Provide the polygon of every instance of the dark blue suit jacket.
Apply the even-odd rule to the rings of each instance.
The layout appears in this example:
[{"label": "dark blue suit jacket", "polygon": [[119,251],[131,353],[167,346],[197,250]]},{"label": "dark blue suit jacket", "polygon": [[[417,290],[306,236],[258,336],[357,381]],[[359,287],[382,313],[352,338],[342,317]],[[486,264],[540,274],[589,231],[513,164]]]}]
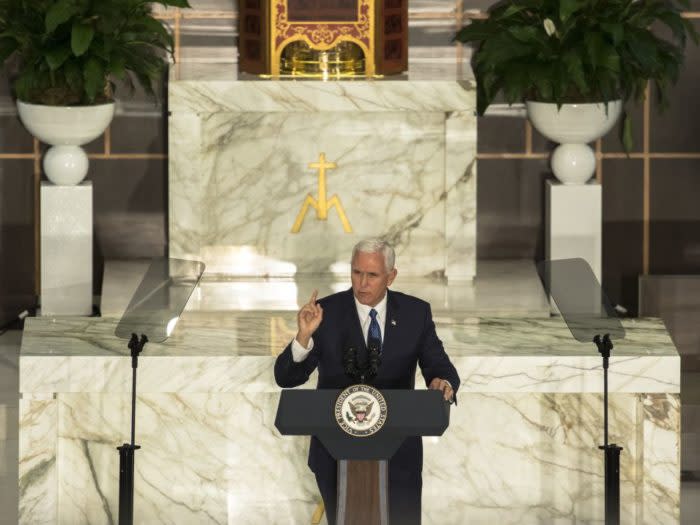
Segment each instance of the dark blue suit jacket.
[{"label": "dark blue suit jacket", "polygon": [[[431,380],[437,377],[448,380],[456,393],[460,383],[456,369],[450,361],[436,332],[429,304],[423,300],[401,293],[388,290],[386,318],[384,333],[381,367],[372,384],[380,389],[414,389],[416,366],[420,365],[427,386]],[[313,335],[314,346],[307,359],[299,363],[293,362],[290,343],[275,361],[275,380],[280,387],[291,388],[305,383],[317,366],[319,371],[317,389],[342,389],[354,383],[345,373],[342,364],[343,350],[349,346],[359,349],[365,347],[364,337],[351,289],[324,298],[318,301],[323,309],[323,321]],[[390,468],[393,475],[420,476],[422,468],[422,444],[420,436],[407,439],[390,461]],[[316,474],[321,469],[335,469],[335,461],[316,438],[312,438],[309,455],[309,466]]]}]

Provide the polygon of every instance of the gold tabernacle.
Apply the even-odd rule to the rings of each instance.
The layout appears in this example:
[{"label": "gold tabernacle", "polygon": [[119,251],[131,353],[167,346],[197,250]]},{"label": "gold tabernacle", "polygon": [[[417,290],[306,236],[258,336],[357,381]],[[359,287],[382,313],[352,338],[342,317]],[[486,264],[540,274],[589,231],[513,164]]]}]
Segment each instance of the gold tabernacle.
[{"label": "gold tabernacle", "polygon": [[327,79],[400,73],[407,69],[408,53],[407,0],[240,0],[239,69],[243,72],[276,76],[314,77]]}]

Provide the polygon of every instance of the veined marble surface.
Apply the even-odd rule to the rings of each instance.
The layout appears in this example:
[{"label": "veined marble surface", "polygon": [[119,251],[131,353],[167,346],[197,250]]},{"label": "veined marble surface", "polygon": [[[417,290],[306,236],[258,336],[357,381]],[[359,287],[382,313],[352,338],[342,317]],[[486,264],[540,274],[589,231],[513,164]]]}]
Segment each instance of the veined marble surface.
[{"label": "veined marble surface", "polygon": [[[462,377],[461,392],[600,392],[602,388],[601,360],[594,345],[575,342],[560,318],[536,319],[475,318],[466,320],[436,319],[437,331]],[[186,312],[167,341],[161,344],[148,343],[140,359],[139,375],[147,392],[278,392],[272,375],[271,356],[277,355],[295,334],[295,313],[238,313]],[[131,387],[131,369],[124,363],[129,352],[126,341],[113,336],[118,319],[102,318],[41,318],[27,318],[21,351],[20,386],[21,392],[129,392]],[[680,358],[661,320],[655,319],[633,319],[625,322],[628,337],[615,343],[609,377],[611,392],[631,392],[680,393]]]},{"label": "veined marble surface", "polygon": [[[169,235],[171,256],[204,260],[209,275],[232,276],[292,276],[298,274],[343,274],[350,248],[362,237],[383,236],[395,246],[404,275],[416,277],[445,276],[451,281],[471,280],[476,272],[476,147],[475,86],[469,74],[438,76],[422,80],[368,79],[331,82],[221,78],[220,71],[211,76],[198,70],[171,76],[169,87]],[[308,198],[321,207],[332,204],[335,195],[337,201],[325,217],[309,206],[300,230],[292,234],[293,226]],[[319,161],[320,154],[337,166],[327,171],[323,192],[317,171],[308,165]],[[341,209],[350,225],[347,229],[341,223]]]},{"label": "veined marble surface", "polygon": [[[480,524],[603,523],[603,455],[597,448],[602,438],[602,371],[595,347],[573,343],[561,319],[439,318],[436,327],[463,380],[458,405],[452,408],[450,429],[442,436],[424,439],[423,522],[427,524]],[[307,524],[319,498],[305,459],[309,438],[280,436],[273,424],[279,392],[272,379],[273,356],[294,334],[294,312],[186,312],[168,342],[147,345],[139,361],[136,442],[142,447],[136,454],[135,518],[138,523]],[[26,322],[20,357],[20,523],[115,524],[118,510],[118,455],[115,449],[129,434],[131,370],[125,342],[113,336],[116,318],[29,318]],[[610,372],[610,439],[624,447],[621,463],[622,523],[678,523],[680,486],[679,357],[661,321],[656,319],[626,320],[627,338],[615,344]]]},{"label": "veined marble surface", "polygon": [[[590,394],[475,394],[461,397],[459,406],[451,410],[451,426],[443,436],[424,438],[423,523],[445,525],[480,524],[603,523],[603,456],[597,448],[601,441],[601,396]],[[281,437],[273,425],[278,394],[141,394],[137,398],[137,443],[142,447],[136,454],[135,521],[139,523],[198,524],[307,524],[319,498],[313,476],[306,465],[307,437]],[[117,523],[118,466],[116,446],[129,436],[129,397],[78,392],[43,401],[22,400],[21,486],[20,523],[99,524]],[[680,485],[678,455],[679,397],[671,394],[615,394],[611,396],[610,436],[624,448],[621,460],[621,523],[677,523]]]},{"label": "veined marble surface", "polygon": [[[458,320],[477,316],[498,317],[550,317],[550,307],[533,262],[528,260],[478,260],[478,272],[473,281],[447,283],[444,279],[413,279],[404,277],[400,259],[398,265],[399,274],[391,288],[421,298],[430,303],[434,316]],[[318,290],[318,298],[350,288],[349,263],[345,264],[345,275],[332,276],[322,274],[309,276],[299,275],[288,278],[204,278],[189,299],[186,308],[191,311],[234,311],[238,313],[244,311],[295,312],[306,303],[314,290]],[[150,260],[106,260],[105,264],[100,307],[104,317],[121,317],[150,264]]]},{"label": "veined marble surface", "polygon": [[[407,74],[373,78],[364,78],[322,81],[311,79],[275,79],[237,73],[237,64],[180,63],[171,68],[169,78],[169,110],[208,113],[223,111],[300,111],[304,112],[327,111],[393,111],[402,110],[425,111],[449,111],[460,110],[473,104],[473,93],[476,85],[470,65],[466,62],[460,64],[452,63],[412,63]],[[463,86],[463,90],[455,90],[455,84]]]},{"label": "veined marble surface", "polygon": [[[461,397],[457,408],[451,410],[450,428],[442,438],[424,438],[423,524],[445,524],[512,525],[569,524],[604,524],[604,465],[602,452],[596,448],[602,443],[602,396],[591,394],[471,394]],[[621,524],[679,524],[680,466],[679,457],[680,401],[678,394],[612,394],[610,398],[610,439],[622,447],[620,476]]]}]

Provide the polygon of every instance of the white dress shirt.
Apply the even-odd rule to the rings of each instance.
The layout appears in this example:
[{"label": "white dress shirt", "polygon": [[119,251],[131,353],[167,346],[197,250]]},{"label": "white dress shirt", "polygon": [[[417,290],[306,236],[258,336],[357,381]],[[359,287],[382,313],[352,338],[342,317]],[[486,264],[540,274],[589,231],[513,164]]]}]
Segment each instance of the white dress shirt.
[{"label": "white dress shirt", "polygon": [[[384,341],[386,318],[387,294],[385,293],[384,297],[376,306],[372,307],[361,303],[354,297],[358,318],[360,322],[365,342],[367,342],[369,327],[371,320],[369,313],[372,308],[376,309],[377,314],[376,318],[379,325],[382,338]],[[314,342],[312,336],[306,349],[294,338],[291,348],[293,361],[298,362],[304,361],[314,347]]]}]

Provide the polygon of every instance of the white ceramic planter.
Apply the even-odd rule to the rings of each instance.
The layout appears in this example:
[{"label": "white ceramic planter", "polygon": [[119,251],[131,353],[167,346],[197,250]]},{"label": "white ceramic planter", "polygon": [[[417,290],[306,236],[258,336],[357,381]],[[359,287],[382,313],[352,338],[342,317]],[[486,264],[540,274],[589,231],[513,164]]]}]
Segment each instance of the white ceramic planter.
[{"label": "white ceramic planter", "polygon": [[81,146],[99,137],[111,122],[114,114],[114,102],[90,106],[46,106],[17,101],[18,112],[20,119],[29,132],[42,142],[52,145],[44,157],[43,166],[48,179],[56,185],[75,185],[81,183],[88,171],[88,158]]},{"label": "white ceramic planter", "polygon": [[528,101],[526,104],[528,117],[533,126],[545,137],[561,144],[552,152],[551,167],[556,177],[564,184],[585,184],[595,172],[596,161],[593,149],[587,144],[605,135],[616,123],[623,107],[620,100],[608,102],[607,109],[604,103],[565,104],[559,109],[556,104]]}]

